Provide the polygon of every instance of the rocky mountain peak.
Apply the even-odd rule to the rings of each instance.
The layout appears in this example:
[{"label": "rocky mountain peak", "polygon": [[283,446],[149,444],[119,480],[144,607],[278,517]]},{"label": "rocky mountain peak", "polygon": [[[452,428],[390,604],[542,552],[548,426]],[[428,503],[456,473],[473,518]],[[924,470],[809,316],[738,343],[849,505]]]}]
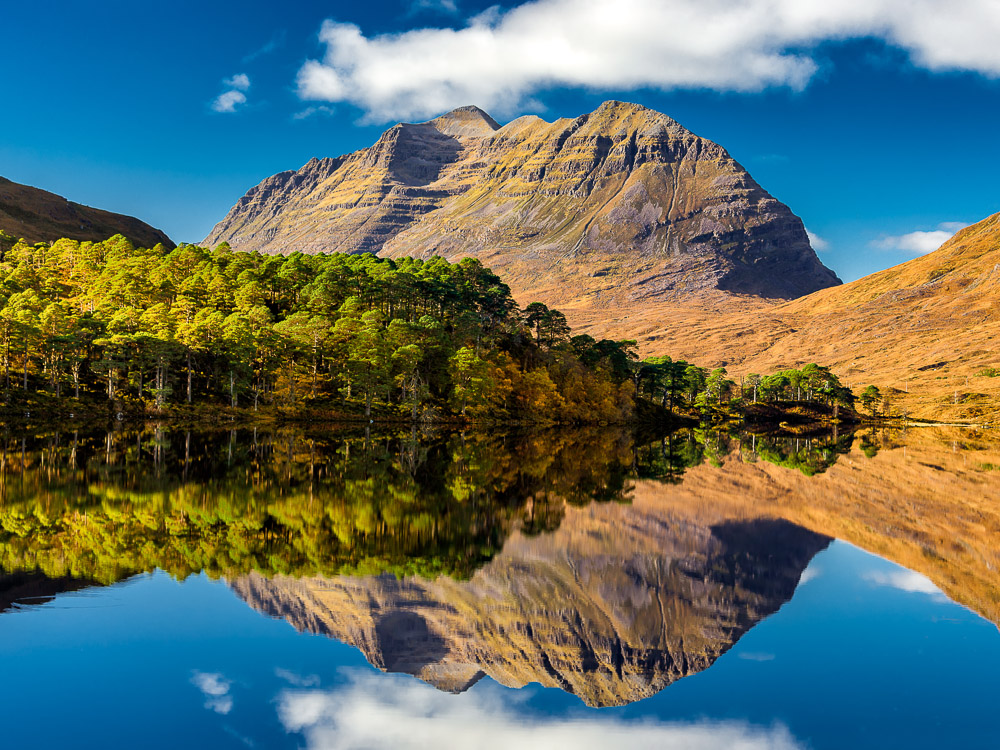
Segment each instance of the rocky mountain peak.
[{"label": "rocky mountain peak", "polygon": [[666,115],[637,104],[609,100],[589,114],[549,122],[529,115],[502,126],[478,107],[462,107],[425,123],[396,125],[370,147],[330,162],[332,170],[313,171],[317,179],[285,179],[282,191],[251,190],[205,240],[212,245],[224,240],[235,248],[271,252],[375,252],[387,257],[441,255],[450,260],[473,255],[498,271],[523,303],[537,300],[569,310],[604,309],[663,301],[717,300],[720,293],[789,300],[841,282],[812,251],[802,221],[765,191],[722,147],[694,134]]},{"label": "rocky mountain peak", "polygon": [[477,106],[471,105],[457,108],[429,121],[439,132],[460,139],[489,137],[501,127],[497,121]]}]

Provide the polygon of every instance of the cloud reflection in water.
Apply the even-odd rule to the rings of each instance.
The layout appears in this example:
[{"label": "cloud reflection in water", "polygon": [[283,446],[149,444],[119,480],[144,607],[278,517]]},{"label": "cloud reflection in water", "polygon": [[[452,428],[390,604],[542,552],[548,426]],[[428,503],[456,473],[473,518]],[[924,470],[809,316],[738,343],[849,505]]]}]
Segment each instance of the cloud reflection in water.
[{"label": "cloud reflection in water", "polygon": [[565,747],[586,750],[619,746],[632,750],[674,748],[694,750],[798,750],[802,747],[783,726],[760,727],[741,722],[667,722],[651,720],[628,722],[617,717],[572,719],[519,714],[516,704],[525,699],[487,685],[470,693],[448,695],[408,677],[349,671],[347,685],[333,690],[284,690],[278,697],[279,718],[287,731],[304,733],[310,750],[343,750],[392,748],[396,750],[433,747],[473,747],[485,750],[516,748],[526,750]]}]

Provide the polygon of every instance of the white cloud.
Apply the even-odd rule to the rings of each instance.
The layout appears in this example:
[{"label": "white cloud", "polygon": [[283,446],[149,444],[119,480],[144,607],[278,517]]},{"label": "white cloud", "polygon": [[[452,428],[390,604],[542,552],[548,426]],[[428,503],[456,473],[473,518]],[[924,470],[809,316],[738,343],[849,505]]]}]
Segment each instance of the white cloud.
[{"label": "white cloud", "polygon": [[310,750],[378,750],[385,747],[400,750],[433,747],[475,747],[484,750],[515,748],[526,750],[572,747],[581,750],[602,750],[610,746],[639,750],[677,746],[691,750],[797,750],[801,747],[783,726],[758,727],[742,722],[666,722],[651,720],[628,722],[614,717],[574,718],[523,715],[512,704],[510,693],[482,684],[472,691],[459,695],[446,694],[408,677],[354,672],[345,688],[329,691],[284,691],[278,698],[279,718],[287,731],[304,733]]},{"label": "white cloud", "polygon": [[864,574],[863,578],[878,586],[886,586],[910,593],[919,593],[942,599],[946,598],[942,591],[927,577],[914,571],[900,569],[886,572],[880,571],[872,571]]},{"label": "white cloud", "polygon": [[877,240],[873,243],[876,247],[887,250],[900,250],[920,255],[929,253],[937,249],[944,243],[967,225],[959,222],[945,222],[938,225],[938,229],[927,231],[915,231],[901,235],[884,237]]},{"label": "white cloud", "polygon": [[219,95],[213,102],[211,106],[214,111],[222,113],[230,113],[236,111],[237,106],[244,104],[247,100],[245,94],[239,91],[231,90]]},{"label": "white cloud", "polygon": [[962,222],[943,222],[939,225],[939,229],[956,233],[970,225],[966,223]]},{"label": "white cloud", "polygon": [[830,246],[828,241],[817,234],[807,229],[807,233],[809,241],[813,249],[818,252],[828,250]]},{"label": "white cloud", "polygon": [[250,78],[245,74],[241,73],[223,81],[224,85],[232,89],[243,91],[249,90],[250,84]]},{"label": "white cloud", "polygon": [[212,101],[211,107],[215,112],[224,113],[231,113],[236,111],[238,107],[246,103],[247,99],[245,92],[251,87],[251,82],[247,74],[241,73],[223,80],[223,85],[228,89]]},{"label": "white cloud", "polygon": [[822,570],[818,567],[812,564],[810,564],[803,572],[800,577],[798,585],[801,586],[818,577],[822,574]]},{"label": "white cloud", "polygon": [[205,707],[218,713],[224,715],[229,713],[233,706],[233,699],[230,693],[231,682],[218,673],[205,673],[195,670],[190,681],[206,696]]},{"label": "white cloud", "polygon": [[750,92],[777,86],[801,90],[819,68],[812,51],[822,42],[873,37],[906,51],[914,64],[933,71],[973,71],[990,77],[1000,76],[1000,4],[994,0],[951,0],[945,10],[939,0],[839,0],[835,2],[805,2],[798,0],[567,0],[533,0],[504,11],[496,7],[469,19],[463,28],[425,28],[368,37],[354,24],[326,20],[319,35],[327,50],[323,60],[307,60],[298,73],[299,97],[308,100],[352,103],[366,110],[370,120],[427,118],[457,106],[476,103],[501,115],[517,113],[536,91],[559,86],[625,91],[648,87],[666,90],[679,88]]}]

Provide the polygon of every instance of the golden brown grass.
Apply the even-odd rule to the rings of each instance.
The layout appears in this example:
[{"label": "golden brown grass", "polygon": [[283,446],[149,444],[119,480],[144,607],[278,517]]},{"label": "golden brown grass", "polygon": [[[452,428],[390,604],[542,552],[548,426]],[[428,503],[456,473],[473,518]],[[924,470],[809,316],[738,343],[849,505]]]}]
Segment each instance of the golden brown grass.
[{"label": "golden brown grass", "polygon": [[964,230],[933,253],[839,287],[828,288],[782,305],[713,292],[694,302],[637,304],[608,310],[570,303],[565,310],[571,324],[592,335],[639,339],[643,354],[668,354],[707,366],[726,366],[736,377],[751,372],[766,373],[811,362],[831,366],[844,382],[859,390],[872,383],[891,395],[895,412],[905,411],[914,418],[996,423],[1000,418],[1000,377],[987,377],[990,368],[1000,368],[1000,217],[1000,213]]}]

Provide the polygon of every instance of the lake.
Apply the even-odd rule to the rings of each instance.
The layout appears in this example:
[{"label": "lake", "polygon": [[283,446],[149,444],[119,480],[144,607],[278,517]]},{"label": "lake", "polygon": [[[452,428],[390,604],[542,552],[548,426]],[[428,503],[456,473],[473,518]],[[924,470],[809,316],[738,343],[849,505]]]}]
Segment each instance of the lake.
[{"label": "lake", "polygon": [[990,432],[937,428],[778,437],[694,429],[661,435],[606,428],[465,432],[430,429],[368,432],[350,426],[266,426],[185,430],[164,425],[66,428],[21,425],[0,432],[0,701],[5,747],[509,748],[514,747],[745,748],[1000,747],[995,717],[1000,654],[1000,439]]}]

